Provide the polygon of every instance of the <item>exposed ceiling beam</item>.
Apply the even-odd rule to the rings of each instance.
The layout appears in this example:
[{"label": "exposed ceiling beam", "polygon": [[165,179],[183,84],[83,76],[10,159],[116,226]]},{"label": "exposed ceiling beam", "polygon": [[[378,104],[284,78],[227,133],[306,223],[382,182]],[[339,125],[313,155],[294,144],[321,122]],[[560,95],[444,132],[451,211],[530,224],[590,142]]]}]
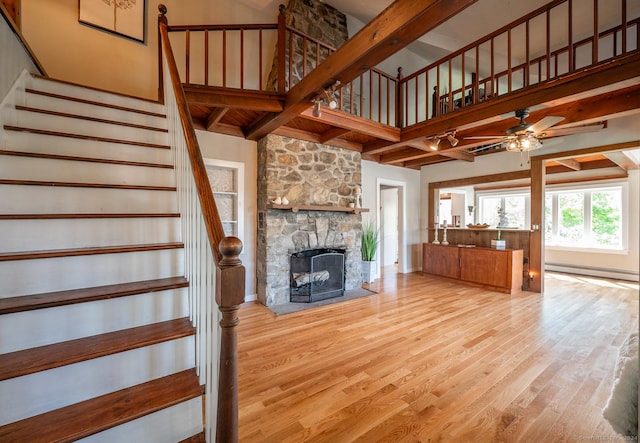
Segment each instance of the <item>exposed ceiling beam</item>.
[{"label": "exposed ceiling beam", "polygon": [[352,132],[350,129],[346,129],[339,127],[335,127],[320,134],[319,137],[320,143],[324,144],[339,137],[343,136]]},{"label": "exposed ceiling beam", "polygon": [[474,162],[476,157],[472,154],[468,152],[459,150],[447,150],[442,152],[441,151],[441,155],[447,157],[459,160],[463,160],[469,162]]},{"label": "exposed ceiling beam", "polygon": [[307,109],[299,116],[305,119],[328,124],[352,131],[358,131],[385,140],[396,141],[400,139],[401,130],[397,128],[380,124],[371,120],[338,110],[333,110],[327,107],[322,107],[320,117],[314,116],[312,109]]},{"label": "exposed ceiling beam", "polygon": [[208,131],[212,131],[213,126],[219,123],[222,118],[227,112],[230,109],[226,107],[222,107],[220,108],[216,108],[211,112],[207,118],[207,122],[206,126]]},{"label": "exposed ceiling beam", "polygon": [[[299,139],[316,143],[322,143],[318,134],[298,129],[283,126],[274,131],[273,134],[281,136]],[[333,146],[339,147],[360,152],[362,149],[362,145],[358,143],[340,139],[334,139],[331,144]]]},{"label": "exposed ceiling beam", "polygon": [[561,160],[557,160],[557,163],[575,171],[577,171],[581,170],[581,163],[574,159],[559,159]]},{"label": "exposed ceiling beam", "polygon": [[632,159],[623,152],[610,152],[604,154],[607,158],[615,163],[620,167],[626,171],[631,170],[639,169],[640,167],[639,165],[635,163]]},{"label": "exposed ceiling beam", "polygon": [[270,112],[246,130],[246,138],[256,140],[285,124],[311,106],[311,100],[337,81],[346,84],[371,68],[375,66],[409,44],[477,1],[478,0],[396,0],[355,35],[347,41],[336,51],[292,88],[287,95],[283,112]]},{"label": "exposed ceiling beam", "polygon": [[191,105],[197,105],[211,107],[219,107],[236,108],[267,112],[278,112],[283,109],[284,97],[272,92],[238,90],[216,87],[192,85],[183,85],[187,102]]}]

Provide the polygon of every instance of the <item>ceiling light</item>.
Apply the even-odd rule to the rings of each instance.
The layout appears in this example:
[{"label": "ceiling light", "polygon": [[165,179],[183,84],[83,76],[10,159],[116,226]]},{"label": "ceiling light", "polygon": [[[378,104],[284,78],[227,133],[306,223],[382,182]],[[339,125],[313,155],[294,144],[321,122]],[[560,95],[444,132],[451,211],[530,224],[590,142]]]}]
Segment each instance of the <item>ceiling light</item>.
[{"label": "ceiling light", "polygon": [[456,147],[459,142],[459,140],[455,138],[454,134],[449,134],[446,136],[452,147]]},{"label": "ceiling light", "polygon": [[436,138],[429,143],[429,147],[430,149],[435,151],[438,150],[438,147],[440,140],[439,138]]},{"label": "ceiling light", "polygon": [[524,132],[508,140],[506,148],[507,151],[515,152],[519,152],[521,155],[521,167],[523,164],[522,159],[522,155],[525,151],[527,154],[527,163],[531,162],[530,161],[529,156],[529,152],[540,147],[542,143],[539,140],[534,133],[528,132]]},{"label": "ceiling light", "polygon": [[316,99],[315,101],[314,99],[314,105],[313,109],[312,114],[314,117],[321,117],[321,113],[320,100]]}]

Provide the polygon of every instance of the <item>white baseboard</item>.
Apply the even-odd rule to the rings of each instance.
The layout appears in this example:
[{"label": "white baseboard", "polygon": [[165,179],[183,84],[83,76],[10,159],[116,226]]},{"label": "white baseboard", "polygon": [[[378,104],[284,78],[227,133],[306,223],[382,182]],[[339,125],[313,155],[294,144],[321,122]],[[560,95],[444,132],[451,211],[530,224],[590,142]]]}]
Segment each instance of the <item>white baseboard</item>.
[{"label": "white baseboard", "polygon": [[640,275],[638,272],[601,268],[575,266],[550,263],[545,263],[545,271],[552,271],[573,274],[585,275],[589,276],[624,280],[637,282],[640,281]]}]

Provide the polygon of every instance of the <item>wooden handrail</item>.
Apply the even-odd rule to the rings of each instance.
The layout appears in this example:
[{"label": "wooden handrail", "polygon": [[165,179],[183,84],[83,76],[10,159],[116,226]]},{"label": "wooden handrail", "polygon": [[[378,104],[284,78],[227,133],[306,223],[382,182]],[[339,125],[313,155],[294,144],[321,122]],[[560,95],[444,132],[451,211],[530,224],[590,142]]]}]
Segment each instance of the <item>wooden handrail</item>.
[{"label": "wooden handrail", "polygon": [[166,6],[158,5],[164,8],[160,10],[159,25],[162,46],[167,53],[168,68],[173,87],[176,92],[176,97],[180,118],[185,135],[190,159],[199,198],[202,209],[208,236],[217,264],[222,260],[222,255],[218,248],[225,235],[223,227],[210,185],[205,166],[199,147],[193,123],[188,108],[186,97],[184,93],[167,32]]},{"label": "wooden handrail", "polygon": [[[243,244],[237,237],[225,237],[224,232],[197,139],[169,39],[165,5],[159,5],[160,14],[158,21],[161,62],[165,60],[170,81],[166,86],[173,90],[171,105],[169,116],[176,133],[180,133],[180,139],[171,144],[180,145],[181,158],[188,156],[180,169],[189,171],[190,164],[192,177],[187,180],[196,190],[199,206],[193,198],[188,198],[184,206],[195,207],[195,217],[191,216],[189,222],[198,219],[199,223],[192,231],[206,233],[187,242],[190,249],[184,254],[191,256],[191,262],[187,262],[191,277],[189,291],[194,286],[199,286],[190,313],[197,331],[197,366],[200,377],[205,383],[205,397],[203,402],[205,418],[205,441],[212,441],[214,430],[216,441],[221,443],[238,442],[238,389],[237,366],[237,343],[238,307],[244,302],[245,284],[245,269],[239,258]],[[221,316],[218,329],[211,321],[215,316],[210,284],[214,285],[216,303]],[[219,361],[216,384],[214,366],[215,360]],[[209,264],[215,261],[215,279]],[[214,409],[218,418],[212,418]],[[217,390],[217,399],[215,394],[214,385]],[[215,430],[210,426],[215,422]],[[217,350],[218,336],[220,345]],[[192,196],[195,192],[186,192]]]}]

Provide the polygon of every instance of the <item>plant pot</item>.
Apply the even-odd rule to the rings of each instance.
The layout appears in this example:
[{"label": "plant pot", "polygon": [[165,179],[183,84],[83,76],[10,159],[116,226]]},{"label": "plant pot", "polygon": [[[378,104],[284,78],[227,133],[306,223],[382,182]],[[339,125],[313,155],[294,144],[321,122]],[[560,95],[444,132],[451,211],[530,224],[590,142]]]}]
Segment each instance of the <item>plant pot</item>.
[{"label": "plant pot", "polygon": [[364,260],[360,263],[362,264],[361,271],[362,279],[364,283],[370,283],[374,281],[375,272],[376,270],[375,265],[375,261],[364,261]]}]

